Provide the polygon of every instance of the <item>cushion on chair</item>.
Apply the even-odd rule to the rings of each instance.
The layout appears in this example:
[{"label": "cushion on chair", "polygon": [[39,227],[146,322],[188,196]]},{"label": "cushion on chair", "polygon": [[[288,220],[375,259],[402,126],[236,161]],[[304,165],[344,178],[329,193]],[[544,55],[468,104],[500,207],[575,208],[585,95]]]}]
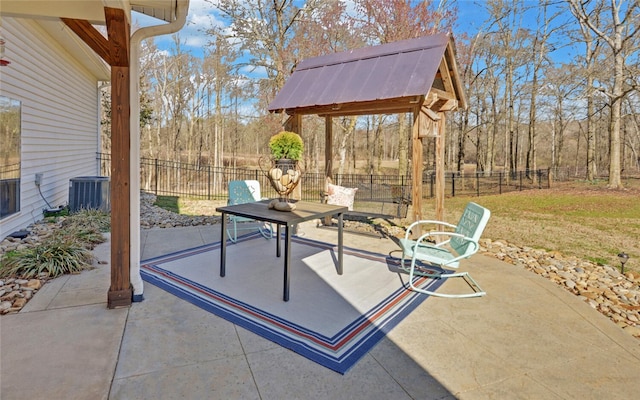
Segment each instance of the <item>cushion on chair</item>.
[{"label": "cushion on chair", "polygon": [[357,188],[348,188],[341,186],[328,183],[327,188],[327,203],[330,204],[344,206],[348,207],[348,211],[353,211],[354,200]]}]

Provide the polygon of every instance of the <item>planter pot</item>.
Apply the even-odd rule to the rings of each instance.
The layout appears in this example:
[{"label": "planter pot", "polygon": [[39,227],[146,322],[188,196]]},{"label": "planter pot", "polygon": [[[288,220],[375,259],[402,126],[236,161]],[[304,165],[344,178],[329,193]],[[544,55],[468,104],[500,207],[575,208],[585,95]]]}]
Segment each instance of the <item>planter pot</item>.
[{"label": "planter pot", "polygon": [[297,168],[298,162],[295,160],[283,158],[284,159],[279,159],[275,161],[275,167],[279,168],[283,171],[286,172],[291,169],[291,170],[295,170]]},{"label": "planter pot", "polygon": [[[300,181],[301,172],[297,161],[285,159],[275,161],[274,165],[268,172],[267,176],[272,186],[277,192],[282,203],[289,203],[289,196],[293,191]],[[290,211],[296,207],[282,205],[274,208],[281,211]]]}]

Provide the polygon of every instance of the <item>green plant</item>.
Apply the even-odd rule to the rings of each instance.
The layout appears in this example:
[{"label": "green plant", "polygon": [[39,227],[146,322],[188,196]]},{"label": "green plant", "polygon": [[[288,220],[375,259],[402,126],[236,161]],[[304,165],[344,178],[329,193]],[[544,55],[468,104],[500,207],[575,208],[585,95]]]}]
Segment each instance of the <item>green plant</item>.
[{"label": "green plant", "polygon": [[36,246],[7,252],[0,260],[0,276],[16,276],[26,278],[37,277],[40,273],[45,273],[50,277],[54,277],[68,273],[76,273],[91,267],[92,255],[90,251],[95,245],[106,241],[102,233],[110,230],[110,219],[109,214],[96,210],[83,210],[65,217],[48,217],[53,219],[52,223],[61,218],[59,229]]},{"label": "green plant", "polygon": [[295,160],[297,161],[301,159],[304,148],[304,144],[302,138],[297,133],[286,131],[282,131],[277,134],[272,136],[269,141],[269,145],[273,158],[277,160],[283,158]]},{"label": "green plant", "polygon": [[0,276],[6,277],[11,276],[17,276],[25,278],[31,278],[38,277],[42,272],[52,278],[67,273],[78,273],[83,270],[91,268],[92,254],[81,242],[62,236],[55,236],[46,240],[34,247],[11,251],[5,254],[0,263]]},{"label": "green plant", "polygon": [[85,209],[72,214],[67,217],[62,224],[62,226],[73,229],[75,228],[92,229],[101,232],[106,232],[110,231],[110,215],[102,211],[93,209]]}]

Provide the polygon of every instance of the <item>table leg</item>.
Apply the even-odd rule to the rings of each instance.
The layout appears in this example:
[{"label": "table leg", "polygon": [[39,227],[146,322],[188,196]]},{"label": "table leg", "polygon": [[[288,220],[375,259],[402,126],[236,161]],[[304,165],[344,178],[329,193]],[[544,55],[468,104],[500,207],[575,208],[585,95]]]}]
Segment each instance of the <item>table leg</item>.
[{"label": "table leg", "polygon": [[338,215],[338,264],[339,262],[338,269],[338,274],[341,275],[343,274],[343,214],[341,213],[339,214]]},{"label": "table leg", "polygon": [[285,227],[285,245],[284,252],[285,250],[284,261],[284,279],[283,300],[288,302],[289,298],[290,269],[291,237],[291,228],[288,223]]},{"label": "table leg", "polygon": [[277,226],[276,245],[276,256],[279,257],[281,256],[281,246],[280,242],[281,236],[281,226],[280,224],[276,224]]},{"label": "table leg", "polygon": [[220,260],[220,276],[224,278],[226,271],[225,272],[226,261],[226,241],[227,243],[226,231],[227,221],[225,213],[222,213],[221,220],[221,237]]}]

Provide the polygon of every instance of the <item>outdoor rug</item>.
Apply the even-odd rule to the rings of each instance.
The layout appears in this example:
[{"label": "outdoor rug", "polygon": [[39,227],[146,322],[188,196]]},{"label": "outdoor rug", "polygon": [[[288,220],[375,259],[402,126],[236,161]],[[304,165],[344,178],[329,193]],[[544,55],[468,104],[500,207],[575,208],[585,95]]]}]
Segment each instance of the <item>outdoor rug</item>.
[{"label": "outdoor rug", "polygon": [[[141,271],[144,280],[223,318],[337,372],[344,374],[400,321],[428,297],[404,288],[408,275],[398,273],[399,259],[384,255],[344,247],[343,275],[337,275],[337,246],[300,237],[292,237],[290,284],[290,300],[283,302],[283,257],[277,258],[275,253],[276,239],[267,240],[254,233],[238,238],[238,242],[227,246],[226,277],[219,277],[220,242],[194,248],[143,261]],[[418,278],[420,286],[434,290],[441,284],[441,280]]]}]

